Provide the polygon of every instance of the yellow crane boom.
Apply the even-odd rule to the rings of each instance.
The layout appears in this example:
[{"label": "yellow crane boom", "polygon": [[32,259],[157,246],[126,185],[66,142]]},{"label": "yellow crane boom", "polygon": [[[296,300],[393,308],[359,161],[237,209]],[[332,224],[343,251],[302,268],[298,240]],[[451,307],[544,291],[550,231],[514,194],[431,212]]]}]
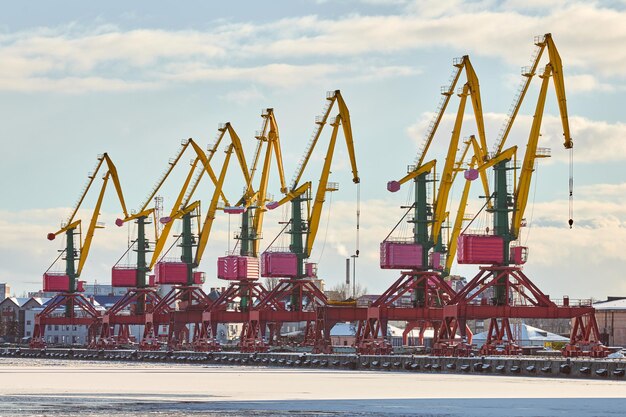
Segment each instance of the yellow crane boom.
[{"label": "yellow crane boom", "polygon": [[311,156],[329,116],[335,102],[337,102],[339,114],[342,120],[342,125],[350,159],[351,168],[353,175],[353,183],[360,183],[356,161],[354,147],[349,111],[341,94],[340,90],[336,90],[327,94],[327,98],[328,102],[322,115],[316,119],[317,126],[314,132],[301,163],[295,174],[290,187],[292,190],[297,188],[303,173],[307,166]]},{"label": "yellow crane boom", "polygon": [[514,239],[517,239],[527,204],[536,158],[546,157],[550,155],[544,151],[538,152],[538,142],[546,98],[548,85],[552,71],[552,67],[549,63],[541,76],[542,82],[529,137],[517,188],[515,192],[515,205],[512,216],[511,225],[511,233]]},{"label": "yellow crane boom", "polygon": [[212,197],[202,227],[201,226],[196,253],[194,259],[194,265],[197,267],[200,263],[208,242],[213,223],[217,210],[219,199],[223,186],[231,155],[236,147],[232,142],[226,150],[226,156]]},{"label": "yellow crane boom", "polygon": [[[180,190],[169,217],[169,219],[175,218],[181,212],[182,203],[186,193],[186,191],[192,180],[195,169],[199,162],[199,158],[197,157],[192,164],[190,169]],[[172,221],[167,221],[164,226],[162,231],[159,237],[156,241],[154,251],[148,268],[151,270],[159,259],[161,253],[165,246],[168,237],[174,222]]]},{"label": "yellow crane boom", "polygon": [[338,128],[341,123],[341,116],[337,116],[331,124],[333,128],[323,167],[310,216],[309,217],[309,230],[306,241],[306,255],[310,257],[319,226],[323,204],[325,201],[325,195],[328,189],[328,181],[338,132]]},{"label": "yellow crane boom", "polygon": [[451,96],[454,94],[456,86],[462,72],[465,71],[467,81],[471,94],[471,100],[473,108],[481,147],[484,151],[484,155],[487,156],[487,149],[481,98],[478,78],[472,65],[468,55],[462,57],[453,59],[453,63],[455,70],[451,78],[451,83],[442,91],[443,99],[439,106],[439,110],[434,119],[431,123],[427,132],[426,137],[416,160],[415,166],[418,168],[423,164],[426,155],[449,103]]},{"label": "yellow crane boom", "polygon": [[451,137],[445,162],[440,181],[434,208],[434,216],[431,231],[431,240],[437,243],[445,216],[449,193],[452,187],[455,174],[454,172],[457,152],[460,135],[464,114],[466,100],[469,93],[469,85],[466,83],[460,96],[461,97],[453,131]]},{"label": "yellow crane boom", "polygon": [[573,144],[570,133],[567,109],[561,57],[554,43],[551,33],[548,33],[535,39],[535,44],[537,47],[531,67],[527,68],[523,68],[522,74],[525,78],[519,93],[514,102],[512,109],[505,122],[505,126],[501,130],[501,135],[496,142],[495,150],[494,154],[499,154],[503,148],[520,108],[532,80],[537,70],[539,62],[545,49],[548,49],[549,63],[552,67],[554,84],[558,102],[560,115],[564,133],[564,147],[567,149],[573,148]]},{"label": "yellow crane boom", "polygon": [[[253,194],[252,183],[253,175],[250,176],[250,181],[248,184],[248,191],[246,198],[246,205],[252,204],[253,196],[256,201],[256,211],[253,222],[253,228],[255,237],[260,237],[262,233],[264,215],[266,210],[267,194],[272,157],[273,156],[277,167],[281,188],[281,192],[285,193],[287,189],[285,181],[281,147],[278,128],[273,109],[267,108],[263,115],[265,120],[264,129],[259,141],[266,141],[267,143],[258,191]],[[252,255],[257,256],[259,252],[260,241],[254,238],[252,250]]]},{"label": "yellow crane boom", "polygon": [[300,165],[297,169],[289,190],[281,200],[267,204],[267,209],[274,209],[303,195],[312,190],[312,183],[308,182],[298,185],[304,171],[321,134],[323,127],[327,122],[334,103],[338,104],[338,115],[329,121],[333,128],[330,141],[327,150],[318,185],[312,206],[307,212],[307,220],[306,225],[294,225],[292,220],[292,228],[299,231],[306,230],[306,241],[302,246],[299,240],[295,245],[294,240],[295,232],[292,236],[292,246],[303,249],[294,249],[303,258],[307,258],[311,255],[319,227],[326,192],[337,190],[328,183],[339,128],[341,125],[346,144],[352,173],[352,181],[357,185],[360,181],[356,159],[349,111],[339,89],[327,94],[328,103],[323,115],[316,119],[317,126],[311,141],[306,149]]},{"label": "yellow crane boom", "polygon": [[98,162],[94,171],[89,175],[89,179],[74,208],[70,216],[66,225],[56,232],[48,234],[48,239],[53,240],[56,236],[69,230],[81,227],[82,221],[74,219],[102,165],[106,164],[107,170],[103,177],[103,183],[90,220],[86,235],[80,242],[80,253],[76,276],[80,276],[80,274],[88,257],[94,234],[96,228],[102,228],[98,224],[98,220],[106,189],[109,179],[113,181],[117,196],[124,214],[128,218],[128,214],[124,198],[116,167],[107,153],[98,157]]}]

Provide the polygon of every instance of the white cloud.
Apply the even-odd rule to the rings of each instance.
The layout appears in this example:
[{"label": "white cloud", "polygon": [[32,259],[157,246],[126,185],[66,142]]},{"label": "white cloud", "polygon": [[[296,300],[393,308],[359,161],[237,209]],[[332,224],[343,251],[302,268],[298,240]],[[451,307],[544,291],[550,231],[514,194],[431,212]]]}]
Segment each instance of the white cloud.
[{"label": "white cloud", "polygon": [[[596,164],[600,162],[609,162],[626,160],[626,143],[623,139],[626,135],[626,124],[619,122],[611,123],[604,121],[597,121],[579,116],[569,116],[570,130],[574,144],[575,164]],[[568,162],[569,154],[563,149],[563,130],[560,115],[544,114],[543,119],[539,146],[551,148],[551,158],[540,163],[549,163],[553,161]],[[518,145],[518,159],[522,158],[525,150],[533,118],[530,114],[518,114],[508,139],[504,147]],[[454,122],[455,115],[451,114],[452,110],[449,105],[448,112],[443,118],[427,156],[427,160],[433,158],[428,156],[446,152]],[[505,114],[499,113],[485,113],[484,117],[488,148],[492,152],[495,139],[505,119]],[[416,150],[423,142],[428,125],[433,118],[434,113],[425,113],[417,122],[407,127],[406,132],[416,142]],[[461,138],[466,137],[472,134],[477,135],[477,131],[472,112],[469,108],[464,118],[464,125]]]},{"label": "white cloud", "polygon": [[[574,3],[542,9],[543,14],[524,14],[525,8],[512,2],[499,7],[491,1],[462,3],[457,0],[417,2],[397,15],[349,15],[333,19],[310,16],[281,19],[261,24],[215,22],[207,31],[189,30],[170,31],[157,29],[122,30],[109,24],[87,30],[76,23],[56,28],[40,28],[0,35],[0,88],[22,91],[43,89],[59,91],[66,85],[73,92],[82,88],[86,91],[149,88],[175,80],[197,81],[240,80],[276,85],[278,77],[285,76],[285,85],[294,85],[299,77],[327,75],[339,66],[353,69],[346,76],[376,77],[376,71],[385,71],[391,76],[413,73],[410,69],[396,65],[375,66],[370,60],[377,55],[387,56],[397,52],[440,47],[452,48],[475,55],[501,58],[512,64],[521,65],[532,50],[531,35],[552,31],[566,66],[575,70],[567,75],[576,78],[572,91],[607,91],[611,88],[608,82],[597,77],[626,76],[626,50],[621,47],[626,41],[625,12],[596,4]],[[298,61],[315,57],[316,64],[304,64]],[[268,74],[252,72],[266,69]],[[46,87],[48,80],[56,87]],[[354,61],[361,56],[365,61]]]},{"label": "white cloud", "polygon": [[598,78],[590,74],[580,74],[576,75],[567,76],[567,93],[592,92],[612,92],[618,88],[613,85],[599,81]]},{"label": "white cloud", "polygon": [[19,78],[0,78],[0,90],[8,91],[29,92],[58,92],[72,94],[91,92],[105,92],[128,91],[147,90],[159,88],[159,84],[155,82],[131,81],[115,78],[93,77],[66,77],[58,79],[41,77]]},{"label": "white cloud", "polygon": [[340,72],[340,67],[333,65],[303,65],[273,64],[257,67],[212,67],[199,64],[172,65],[167,67],[167,72],[163,78],[168,80],[192,82],[203,80],[221,81],[236,80],[251,81],[271,86],[291,86],[307,82],[316,81],[332,74]]},{"label": "white cloud", "polygon": [[620,203],[626,203],[626,183],[621,183],[617,184],[595,184],[591,186],[583,186],[579,188],[578,193],[585,196],[598,199],[601,198],[610,201],[616,201]]},{"label": "white cloud", "polygon": [[522,11],[532,11],[536,12],[543,11],[549,11],[557,9],[562,9],[568,5],[568,0],[556,0],[548,2],[541,0],[507,0],[502,3],[501,7],[505,10]]},{"label": "white cloud", "polygon": [[407,7],[407,11],[423,17],[430,17],[428,18],[440,17],[446,15],[453,14],[459,10],[463,2],[460,0],[418,0],[410,3]]}]

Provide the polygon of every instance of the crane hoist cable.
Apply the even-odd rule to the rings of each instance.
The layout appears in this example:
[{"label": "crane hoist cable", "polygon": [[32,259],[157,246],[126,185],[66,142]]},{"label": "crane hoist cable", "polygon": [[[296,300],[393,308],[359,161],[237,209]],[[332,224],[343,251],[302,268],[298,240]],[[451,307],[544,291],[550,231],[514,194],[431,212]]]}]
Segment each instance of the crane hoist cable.
[{"label": "crane hoist cable", "polygon": [[[533,77],[536,75],[539,62],[544,50],[548,51],[549,61],[540,77],[544,79],[536,108],[541,112],[536,111],[533,123],[537,129],[531,130],[531,135],[536,135],[543,112],[547,85],[547,78],[551,77],[555,88],[563,131],[564,147],[570,150],[569,202],[569,218],[568,223],[571,229],[573,222],[573,144],[570,131],[563,73],[562,60],[550,33],[535,38],[536,49],[532,59],[532,67],[522,69],[522,74],[525,78],[515,98],[500,134],[495,144],[495,156],[500,153],[511,129]],[[514,238],[517,234],[526,201],[530,178],[532,178],[532,171],[523,168],[520,174],[520,181],[515,194],[521,191],[520,196],[515,197],[515,205],[521,205],[521,209],[514,211],[514,217],[511,222],[511,227]],[[531,159],[537,157],[534,153],[525,155],[525,161],[532,162]],[[536,146],[536,137],[529,139],[529,146]],[[539,123],[535,123],[538,118]]]},{"label": "crane hoist cable", "polygon": [[573,150],[574,152],[573,146],[569,148],[569,218],[568,222],[570,229],[573,227],[574,219],[573,221],[574,213],[573,187],[574,185],[574,159]]},{"label": "crane hoist cable", "polygon": [[534,210],[536,197],[537,185],[539,181],[538,180],[538,169],[539,165],[536,161],[535,166],[535,175],[536,179],[534,183],[533,190],[533,196],[531,205],[530,216],[530,220],[527,220],[527,232],[526,237],[524,242],[524,246],[528,246],[527,243],[529,239],[530,231],[530,230],[532,226],[532,222],[534,215]]},{"label": "crane hoist cable", "polygon": [[332,193],[330,193],[328,204],[327,215],[324,237],[321,248],[317,263],[320,264],[323,256],[327,240],[328,233],[330,221],[330,214],[332,210]]},{"label": "crane hoist cable", "polygon": [[416,205],[414,204],[410,206],[408,206],[406,211],[405,213],[391,230],[384,240],[382,241],[385,241],[389,239],[391,235],[396,229],[399,226],[404,224],[403,221],[408,215],[414,207]]},{"label": "crane hoist cable", "polygon": [[174,246],[175,246],[182,236],[182,234],[179,234],[174,240],[170,246],[165,250],[159,258],[158,262],[159,262],[163,261]]},{"label": "crane hoist cable", "polygon": [[285,222],[285,224],[281,230],[280,231],[269,244],[265,249],[264,251],[266,251],[273,246],[273,245],[278,239],[283,237],[284,235],[284,233],[287,228],[292,223],[289,221],[287,222]]},{"label": "crane hoist cable", "polygon": [[357,191],[356,189],[357,197],[356,220],[356,245],[355,256],[358,257],[360,253],[360,239],[359,241],[360,235],[360,211],[361,213],[360,207],[361,203],[360,190],[360,183],[357,183]]}]

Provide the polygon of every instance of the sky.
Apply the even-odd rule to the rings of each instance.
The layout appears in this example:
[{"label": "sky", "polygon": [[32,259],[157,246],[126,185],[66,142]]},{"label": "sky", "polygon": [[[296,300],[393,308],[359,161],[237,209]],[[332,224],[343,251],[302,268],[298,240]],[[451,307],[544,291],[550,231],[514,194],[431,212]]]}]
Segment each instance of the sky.
[{"label": "sky", "polygon": [[[263,108],[273,108],[278,122],[287,182],[291,179],[325,103],[326,92],[339,89],[349,107],[361,186],[353,186],[345,142],[339,137],[330,180],[340,182],[340,190],[328,196],[312,257],[328,287],[345,280],[345,259],[357,250],[356,213],[360,194],[360,226],[355,279],[372,293],[382,293],[398,276],[398,271],[379,270],[379,246],[400,219],[411,197],[409,184],[396,194],[386,192],[386,181],[402,177],[413,162],[453,69],[453,58],[469,55],[480,81],[488,144],[491,149],[521,80],[520,67],[530,65],[534,37],[551,32],[563,61],[569,118],[574,144],[574,229],[568,229],[568,152],[563,148],[562,131],[553,85],[549,87],[539,146],[552,148],[552,157],[538,162],[520,241],[531,249],[524,273],[552,297],[591,298],[626,295],[623,267],[626,255],[626,175],[621,167],[626,159],[626,128],[623,105],[626,94],[626,1],[361,0],[319,1],[294,0],[265,3],[247,1],[209,2],[111,1],[97,7],[77,1],[3,3],[0,7],[0,98],[2,157],[0,168],[0,282],[9,282],[15,294],[41,289],[41,277],[57,257],[63,241],[48,242],[45,234],[56,231],[69,214],[98,155],[107,151],[116,165],[129,209],[138,209],[185,138],[193,138],[204,147],[214,141],[219,123],[231,122],[242,139],[248,158],[254,153]],[[113,221],[122,214],[112,188],[107,191],[100,218],[107,226],[98,230],[81,278],[88,282],[109,283],[111,266],[132,261],[123,255],[135,231],[132,226],[116,228]],[[216,258],[232,249],[240,218],[219,212],[200,269],[207,272],[207,287],[227,285],[216,278]],[[506,144],[519,146],[521,161],[537,98],[538,83],[535,79]],[[454,96],[426,158],[443,162],[459,99]],[[327,126],[303,178],[317,184],[330,134]],[[261,247],[266,248],[279,232],[288,215],[283,209],[267,213]],[[187,169],[187,155],[160,192],[169,211]],[[245,183],[235,167],[230,170],[225,187],[229,199],[236,200]],[[98,178],[78,215],[87,223],[101,182]],[[210,183],[204,181],[196,196],[206,210],[212,192]],[[469,105],[461,137],[477,133]],[[454,266],[452,273],[472,278],[478,271],[477,266]],[[463,183],[457,182],[452,191],[449,210],[454,215]],[[477,212],[483,201],[476,186],[467,211]],[[272,169],[269,192],[280,198],[277,171]],[[392,237],[406,237],[408,226],[396,229]],[[484,228],[487,223],[478,216],[471,228]],[[277,238],[274,247],[287,245],[285,236]]]}]

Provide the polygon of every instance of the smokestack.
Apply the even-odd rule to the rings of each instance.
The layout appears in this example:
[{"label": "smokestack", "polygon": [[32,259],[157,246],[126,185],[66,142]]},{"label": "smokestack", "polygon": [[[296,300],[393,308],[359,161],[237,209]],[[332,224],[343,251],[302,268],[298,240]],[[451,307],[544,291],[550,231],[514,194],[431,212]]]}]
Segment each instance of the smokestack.
[{"label": "smokestack", "polygon": [[350,258],[347,258],[346,261],[346,285],[350,285]]}]

